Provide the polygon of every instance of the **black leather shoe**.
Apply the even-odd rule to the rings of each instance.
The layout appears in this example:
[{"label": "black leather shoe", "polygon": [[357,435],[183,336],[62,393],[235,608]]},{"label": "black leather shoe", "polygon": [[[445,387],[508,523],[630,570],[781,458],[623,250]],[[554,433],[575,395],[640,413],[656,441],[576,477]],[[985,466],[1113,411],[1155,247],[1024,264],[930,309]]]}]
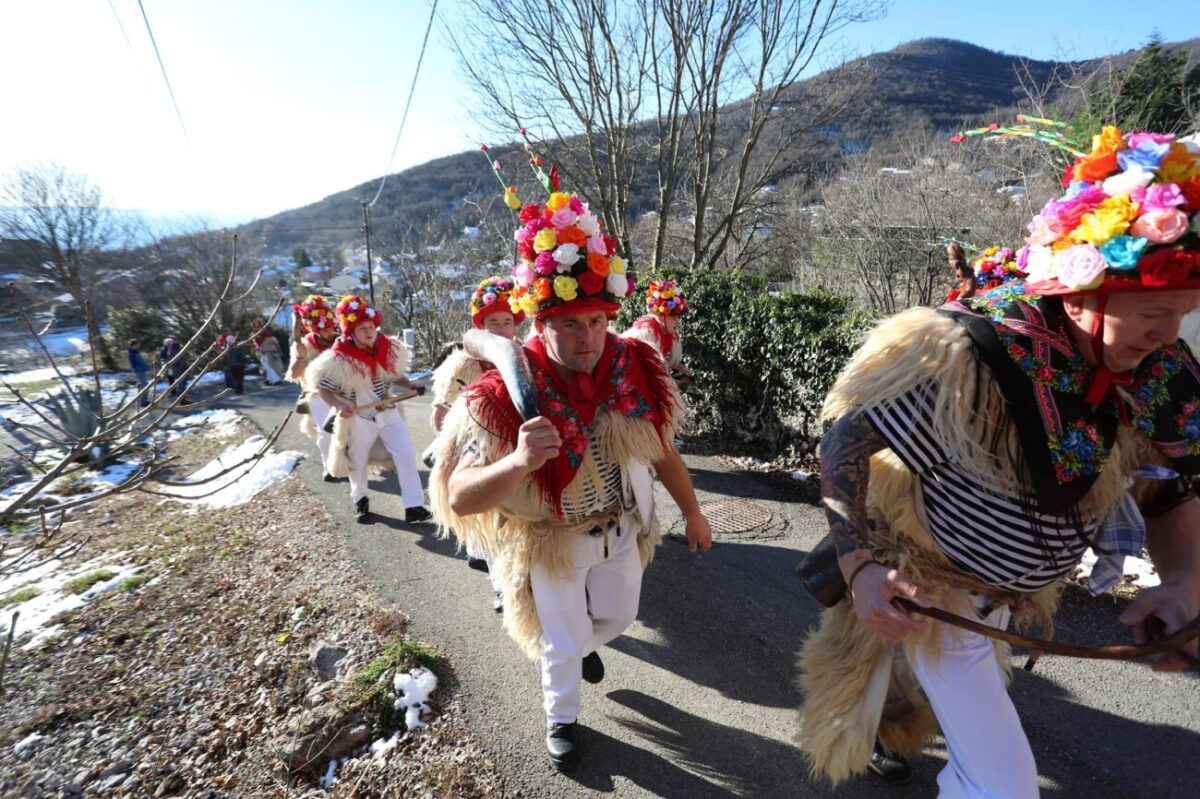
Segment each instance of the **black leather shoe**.
[{"label": "black leather shoe", "polygon": [[503,610],[503,594],[499,591],[493,591],[492,609],[497,613],[501,613]]},{"label": "black leather shoe", "polygon": [[871,758],[868,765],[869,770],[890,784],[902,784],[908,782],[912,776],[912,770],[907,760],[901,756],[892,754],[883,749],[881,744],[877,741]]},{"label": "black leather shoe", "polygon": [[487,561],[482,558],[468,557],[468,564],[469,568],[485,573],[489,573],[489,567]]},{"label": "black leather shoe", "polygon": [[367,523],[371,521],[371,513],[369,507],[369,501],[367,497],[363,497],[357,501],[355,506],[356,510],[356,521],[359,523]]},{"label": "black leather shoe", "polygon": [[596,684],[602,681],[605,675],[605,669],[601,658],[597,652],[593,652],[582,659],[582,676],[585,681],[591,684]]},{"label": "black leather shoe", "polygon": [[545,742],[551,762],[561,771],[569,771],[579,765],[580,757],[576,742],[576,723],[563,724],[557,723],[549,723]]},{"label": "black leather shoe", "polygon": [[432,517],[431,513],[424,506],[416,506],[418,507],[407,508],[405,514],[405,524],[411,524],[429,521]]},{"label": "black leather shoe", "polygon": [[338,478],[327,472],[323,476],[323,481],[329,483],[333,483],[340,482]]}]

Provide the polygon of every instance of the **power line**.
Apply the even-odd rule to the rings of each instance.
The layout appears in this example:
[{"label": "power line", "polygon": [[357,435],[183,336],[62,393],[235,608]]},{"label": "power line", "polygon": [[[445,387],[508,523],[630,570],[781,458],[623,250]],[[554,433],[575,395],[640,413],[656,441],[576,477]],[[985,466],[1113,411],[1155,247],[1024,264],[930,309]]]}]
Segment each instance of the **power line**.
[{"label": "power line", "polygon": [[430,16],[424,36],[413,78],[391,154],[379,188],[374,198],[368,203],[367,207],[373,206],[381,195],[394,161],[406,122],[420,72],[427,44],[435,17],[438,0],[433,0]]},{"label": "power line", "polygon": [[138,4],[159,65],[162,76],[167,89],[185,140],[190,146],[190,139],[174,93],[166,71],[165,65],[162,58],[144,7],[142,0],[138,0]]}]

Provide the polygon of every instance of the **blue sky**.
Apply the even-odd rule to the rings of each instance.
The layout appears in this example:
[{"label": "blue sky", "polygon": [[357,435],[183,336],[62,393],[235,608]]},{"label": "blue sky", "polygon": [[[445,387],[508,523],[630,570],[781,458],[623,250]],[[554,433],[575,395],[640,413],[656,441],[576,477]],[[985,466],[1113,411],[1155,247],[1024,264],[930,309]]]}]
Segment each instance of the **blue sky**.
[{"label": "blue sky", "polygon": [[[0,72],[3,76],[4,124],[0,125],[0,175],[21,162],[53,159],[96,180],[114,205],[162,214],[198,214],[216,221],[252,218],[303,205],[380,176],[386,169],[432,2],[424,0],[143,0],[188,130],[185,140],[166,92],[135,0],[16,0],[0,4]],[[1153,3],[1154,16],[1130,13],[1128,2],[935,2],[894,0],[885,18],[841,30],[835,52],[856,55],[890,48],[911,39],[935,36],[961,39],[993,49],[1038,58],[1078,59],[1139,47],[1156,29],[1169,41],[1200,37],[1195,1]],[[476,146],[479,129],[469,113],[473,98],[458,71],[443,33],[435,27],[393,171]],[[449,21],[462,12],[459,0],[439,0],[438,16]]]}]

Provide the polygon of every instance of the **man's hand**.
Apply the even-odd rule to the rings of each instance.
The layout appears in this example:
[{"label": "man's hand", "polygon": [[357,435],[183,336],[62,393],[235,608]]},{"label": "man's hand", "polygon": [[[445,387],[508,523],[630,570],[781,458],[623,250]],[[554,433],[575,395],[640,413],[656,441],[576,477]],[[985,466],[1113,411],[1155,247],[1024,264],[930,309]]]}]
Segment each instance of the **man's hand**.
[{"label": "man's hand", "polygon": [[712,530],[709,522],[702,513],[696,512],[685,520],[685,532],[690,552],[696,552],[698,547],[701,551],[708,551],[712,544]]},{"label": "man's hand", "polygon": [[[1142,591],[1119,618],[1122,623],[1134,627],[1135,643],[1144,643],[1174,632],[1193,619],[1200,611],[1200,589],[1193,580],[1177,579]],[[1171,672],[1183,670],[1189,665],[1186,661],[1168,651],[1151,657],[1154,671]],[[1182,649],[1193,656],[1197,655],[1197,641],[1193,639]]]},{"label": "man's hand", "polygon": [[548,461],[558,457],[562,444],[562,440],[552,422],[546,417],[538,416],[523,423],[519,429],[517,445],[510,457],[526,474],[537,470]]},{"label": "man's hand", "polygon": [[892,600],[897,597],[906,598],[923,607],[929,607],[931,603],[922,590],[910,582],[904,574],[881,564],[875,563],[865,567],[854,578],[850,587],[855,611],[859,620],[890,642],[898,643],[908,636],[924,629],[925,622],[912,617],[892,604]]},{"label": "man's hand", "polygon": [[354,413],[354,409],[351,405],[343,403],[339,403],[338,407],[339,409],[339,415],[343,418],[350,418]]}]

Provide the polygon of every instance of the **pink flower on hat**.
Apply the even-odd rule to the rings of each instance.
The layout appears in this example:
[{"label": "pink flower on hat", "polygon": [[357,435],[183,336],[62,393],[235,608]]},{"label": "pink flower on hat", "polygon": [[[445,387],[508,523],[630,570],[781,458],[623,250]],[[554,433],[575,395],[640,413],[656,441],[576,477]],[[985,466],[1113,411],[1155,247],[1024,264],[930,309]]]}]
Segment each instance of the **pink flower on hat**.
[{"label": "pink flower on hat", "polygon": [[1096,287],[1102,282],[1107,263],[1098,249],[1093,244],[1079,244],[1060,251],[1054,255],[1053,265],[1060,283],[1070,288],[1079,289],[1088,289]]},{"label": "pink flower on hat", "polygon": [[1144,237],[1152,243],[1167,243],[1175,241],[1187,231],[1188,225],[1188,216],[1178,209],[1171,208],[1167,210],[1150,211],[1141,215],[1133,224],[1129,231],[1130,235]]}]

